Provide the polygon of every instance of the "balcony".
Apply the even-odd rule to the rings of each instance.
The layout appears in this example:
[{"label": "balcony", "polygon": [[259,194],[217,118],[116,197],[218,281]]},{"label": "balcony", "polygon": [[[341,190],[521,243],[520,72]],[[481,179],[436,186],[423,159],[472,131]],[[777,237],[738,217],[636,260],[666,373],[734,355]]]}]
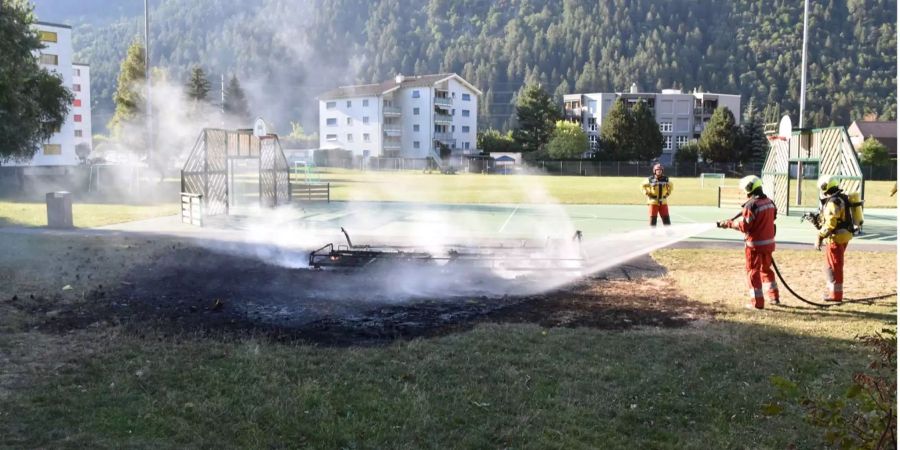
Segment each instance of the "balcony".
[{"label": "balcony", "polygon": [[453,137],[452,133],[446,132],[435,132],[434,135],[434,139],[440,141],[444,143],[448,143],[452,141],[455,142],[455,138],[454,140]]},{"label": "balcony", "polygon": [[383,132],[386,136],[400,136],[402,132],[402,127],[398,124],[383,124],[382,128]]},{"label": "balcony", "polygon": [[565,117],[569,118],[576,117],[580,118],[583,115],[582,108],[572,109],[567,108],[564,113]]},{"label": "balcony", "polygon": [[383,142],[383,149],[386,150],[400,150],[401,148],[401,144],[400,140],[391,140],[385,139]]},{"label": "balcony", "polygon": [[704,115],[709,116],[713,114],[714,110],[713,108],[709,108],[695,107],[694,110],[694,115],[697,116],[702,116]]},{"label": "balcony", "polygon": [[448,97],[435,97],[434,100],[434,104],[438,106],[450,107],[454,104],[453,103],[452,99]]},{"label": "balcony", "polygon": [[434,116],[434,123],[437,124],[443,124],[447,125],[452,124],[452,116],[448,114],[440,114],[436,113]]},{"label": "balcony", "polygon": [[386,117],[397,117],[401,115],[401,109],[398,107],[394,106],[390,106],[384,105],[383,108],[383,115]]}]

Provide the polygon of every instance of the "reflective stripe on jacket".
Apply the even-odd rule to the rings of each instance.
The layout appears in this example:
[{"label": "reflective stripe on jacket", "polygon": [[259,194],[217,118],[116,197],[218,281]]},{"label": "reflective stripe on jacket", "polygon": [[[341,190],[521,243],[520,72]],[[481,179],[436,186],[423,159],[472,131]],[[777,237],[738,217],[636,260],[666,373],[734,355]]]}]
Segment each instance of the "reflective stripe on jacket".
[{"label": "reflective stripe on jacket", "polygon": [[664,175],[658,178],[655,176],[650,176],[645,183],[642,184],[642,190],[647,199],[647,204],[655,204],[659,205],[666,204],[667,197],[671,194],[673,187],[667,176]]},{"label": "reflective stripe on jacket", "polygon": [[764,195],[752,197],[743,205],[741,219],[739,222],[734,222],[736,228],[745,234],[745,243],[747,247],[752,247],[757,248],[770,246],[774,249],[776,232],[775,227],[775,220],[777,216],[777,208],[773,201]]},{"label": "reflective stripe on jacket", "polygon": [[824,243],[832,242],[836,244],[847,244],[852,238],[852,232],[845,227],[848,221],[847,208],[842,199],[836,195],[827,198],[820,210],[821,226],[819,232],[819,236],[825,238]]}]

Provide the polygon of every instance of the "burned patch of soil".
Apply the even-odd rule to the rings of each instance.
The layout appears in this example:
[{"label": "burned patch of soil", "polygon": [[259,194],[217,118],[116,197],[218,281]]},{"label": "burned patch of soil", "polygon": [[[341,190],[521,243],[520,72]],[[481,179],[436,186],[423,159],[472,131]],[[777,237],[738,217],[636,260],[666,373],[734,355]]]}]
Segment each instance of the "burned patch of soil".
[{"label": "burned patch of soil", "polygon": [[136,332],[152,327],[167,333],[208,333],[218,335],[262,334],[276,339],[301,340],[328,345],[352,345],[384,343],[397,339],[434,336],[467,329],[486,322],[533,323],[548,327],[589,327],[605,329],[625,329],[637,326],[679,327],[714,315],[712,308],[685,298],[664,278],[665,270],[647,256],[544,294],[522,294],[519,288],[530,280],[496,278],[482,269],[449,273],[444,269],[417,270],[406,267],[377,267],[340,271],[318,271],[272,266],[255,257],[237,256],[197,247],[178,247],[147,264],[139,265],[115,286],[96,286],[82,301],[65,305],[37,306],[32,310],[44,318],[40,327],[59,332],[116,323]]}]

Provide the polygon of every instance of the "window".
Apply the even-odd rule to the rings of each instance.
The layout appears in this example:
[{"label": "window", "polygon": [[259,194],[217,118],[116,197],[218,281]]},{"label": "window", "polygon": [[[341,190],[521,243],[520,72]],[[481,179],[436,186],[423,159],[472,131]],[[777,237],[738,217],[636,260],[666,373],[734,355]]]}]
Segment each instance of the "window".
[{"label": "window", "polygon": [[337,119],[335,118],[327,118],[326,121],[326,125],[329,126],[337,126]]},{"label": "window", "polygon": [[470,142],[466,141],[465,143],[464,141],[464,147],[462,147],[466,150],[470,149]]},{"label": "window", "polygon": [[351,134],[347,134],[347,142],[353,142],[353,135]]},{"label": "window", "polygon": [[352,107],[352,102],[351,100],[347,100],[346,103],[346,107],[348,108]]},{"label": "window", "polygon": [[416,108],[413,108],[413,115],[419,115],[420,113],[420,109],[418,107],[414,107]]},{"label": "window", "polygon": [[451,110],[451,115],[454,116],[455,116],[455,108]]},{"label": "window", "polygon": [[47,31],[39,31],[39,38],[41,42],[58,42],[58,36],[56,32]]},{"label": "window", "polygon": [[363,141],[366,142],[370,142],[370,134],[368,133],[364,133],[363,136]]},{"label": "window", "polygon": [[73,91],[78,92],[82,91],[81,90],[81,85],[79,84],[73,84]]},{"label": "window", "polygon": [[83,135],[83,134],[82,130],[74,130],[74,136],[77,137],[82,137]]},{"label": "window", "polygon": [[412,93],[412,98],[420,98],[420,94],[419,90],[413,90]]},{"label": "window", "polygon": [[74,74],[75,76],[79,76],[81,75],[80,73],[80,69],[74,69]]},{"label": "window", "polygon": [[334,101],[328,101],[330,102],[326,102],[326,109],[332,109],[336,107],[336,102]]},{"label": "window", "polygon": [[362,102],[362,106],[364,107],[368,107],[369,105],[369,100],[367,99],[363,99]]},{"label": "window", "polygon": [[663,121],[665,122],[660,122],[659,125],[660,132],[667,133],[671,133],[673,129],[672,124],[672,122],[668,121]]},{"label": "window", "polygon": [[42,53],[40,56],[40,62],[41,64],[50,65],[58,65],[58,55],[46,53]]},{"label": "window", "polygon": [[61,144],[44,144],[43,149],[43,154],[48,156],[57,155],[61,155]]},{"label": "window", "polygon": [[73,102],[73,106],[78,107],[80,107],[82,104],[81,99],[74,99]]},{"label": "window", "polygon": [[82,115],[78,114],[75,114],[74,117],[74,121],[77,122],[82,122]]},{"label": "window", "polygon": [[415,149],[419,149],[420,147],[420,141],[414,141],[413,144],[413,148]]},{"label": "window", "polygon": [[352,125],[352,117],[347,117],[346,120],[346,125]]},{"label": "window", "polygon": [[335,134],[327,134],[326,137],[326,141],[336,141],[337,139],[337,135]]},{"label": "window", "polygon": [[455,125],[451,125],[451,132],[455,132]]},{"label": "window", "polygon": [[687,136],[677,136],[676,139],[675,144],[676,142],[675,149],[679,149],[683,146],[688,143],[689,137]]},{"label": "window", "polygon": [[462,100],[465,101],[470,101],[470,94],[466,93],[462,93],[461,96]]},{"label": "window", "polygon": [[420,130],[420,125],[418,124],[414,124],[413,127],[413,131],[415,132],[419,132]]},{"label": "window", "polygon": [[367,116],[363,116],[362,120],[363,124],[369,124],[369,117]]},{"label": "window", "polygon": [[462,133],[469,133],[470,131],[470,127],[468,126],[462,126]]},{"label": "window", "polygon": [[470,117],[470,110],[462,110],[462,117]]},{"label": "window", "polygon": [[672,149],[672,136],[664,136],[664,141],[663,150],[666,151],[671,151]]}]

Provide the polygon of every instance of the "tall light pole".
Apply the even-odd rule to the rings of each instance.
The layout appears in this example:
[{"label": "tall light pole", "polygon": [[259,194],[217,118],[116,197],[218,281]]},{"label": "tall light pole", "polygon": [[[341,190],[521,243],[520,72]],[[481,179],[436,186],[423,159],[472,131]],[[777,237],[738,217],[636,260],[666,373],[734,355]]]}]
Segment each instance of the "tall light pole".
[{"label": "tall light pole", "polygon": [[152,110],[151,91],[150,60],[149,19],[149,9],[148,4],[149,0],[144,0],[144,26],[145,48],[145,71],[146,93],[146,116],[147,138],[147,158],[148,164],[152,166],[153,148]]},{"label": "tall light pole", "polygon": [[803,129],[804,125],[805,100],[806,94],[806,84],[807,52],[808,22],[808,18],[809,0],[804,0],[803,36],[801,62],[801,84],[800,101],[799,124],[799,128]]}]

